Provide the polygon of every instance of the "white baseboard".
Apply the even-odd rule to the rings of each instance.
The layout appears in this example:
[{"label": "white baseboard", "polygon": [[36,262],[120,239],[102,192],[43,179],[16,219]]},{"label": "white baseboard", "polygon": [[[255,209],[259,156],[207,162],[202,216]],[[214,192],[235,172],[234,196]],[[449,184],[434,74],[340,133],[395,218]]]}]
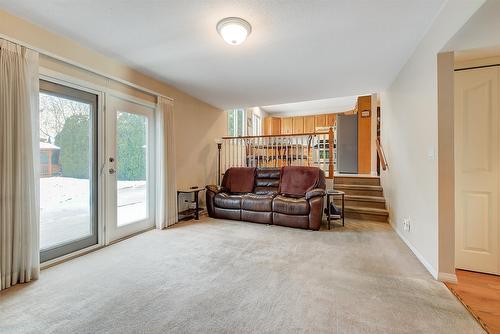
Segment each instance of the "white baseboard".
[{"label": "white baseboard", "polygon": [[422,255],[411,243],[401,232],[397,227],[393,225],[392,221],[389,218],[389,222],[391,226],[404,243],[407,245],[417,258],[429,272],[433,277],[434,279],[439,280],[439,277],[438,272]]},{"label": "white baseboard", "polygon": [[442,282],[456,283],[458,282],[456,274],[452,273],[447,273],[439,272],[438,275],[438,280]]}]

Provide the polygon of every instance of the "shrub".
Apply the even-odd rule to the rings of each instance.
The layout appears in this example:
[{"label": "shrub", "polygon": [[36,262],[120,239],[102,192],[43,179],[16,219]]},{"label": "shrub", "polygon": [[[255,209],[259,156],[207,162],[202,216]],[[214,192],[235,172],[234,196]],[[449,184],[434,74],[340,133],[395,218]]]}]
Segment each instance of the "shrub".
[{"label": "shrub", "polygon": [[56,135],[55,144],[60,147],[60,157],[59,162],[62,168],[62,175],[66,177],[81,178],[85,179],[89,177],[89,118],[88,114],[76,114],[67,118],[61,131]]},{"label": "shrub", "polygon": [[[123,112],[119,112],[117,119],[117,174],[118,180],[145,180],[146,176],[146,159],[145,155],[146,149],[146,125],[143,116]],[[67,177],[80,178],[84,179],[89,178],[89,118],[88,114],[76,114],[67,118],[61,131],[56,135],[55,144],[60,147],[60,162],[62,169],[62,176]]]},{"label": "shrub", "polygon": [[145,155],[146,149],[146,126],[144,116],[123,112],[118,112],[117,123],[117,149],[118,153],[117,160],[117,164],[118,180],[146,180],[146,159]]}]

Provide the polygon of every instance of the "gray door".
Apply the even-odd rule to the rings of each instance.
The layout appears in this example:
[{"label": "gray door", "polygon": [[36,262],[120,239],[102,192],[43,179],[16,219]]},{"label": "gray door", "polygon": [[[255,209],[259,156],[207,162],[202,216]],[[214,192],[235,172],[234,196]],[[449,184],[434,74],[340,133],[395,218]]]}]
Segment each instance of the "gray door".
[{"label": "gray door", "polygon": [[358,161],[357,140],[358,136],[357,129],[357,114],[353,115],[337,115],[337,145],[338,173],[355,174],[358,172]]},{"label": "gray door", "polygon": [[44,262],[87,247],[97,244],[98,240],[97,215],[97,95],[48,81],[40,80],[40,179],[40,260]]}]

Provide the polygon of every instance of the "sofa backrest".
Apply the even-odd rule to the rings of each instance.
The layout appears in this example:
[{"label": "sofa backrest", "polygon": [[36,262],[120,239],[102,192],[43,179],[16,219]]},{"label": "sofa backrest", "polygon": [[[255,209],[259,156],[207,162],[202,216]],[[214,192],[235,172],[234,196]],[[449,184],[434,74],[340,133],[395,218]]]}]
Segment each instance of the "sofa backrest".
[{"label": "sofa backrest", "polygon": [[255,184],[254,189],[254,193],[263,195],[268,194],[277,194],[278,192],[281,172],[280,168],[257,168],[256,171]]},{"label": "sofa backrest", "polygon": [[255,167],[232,167],[225,171],[221,186],[227,191],[231,193],[248,193],[252,192],[254,188],[255,176]]},{"label": "sofa backrest", "polygon": [[283,195],[294,197],[303,197],[307,191],[317,188],[325,189],[326,185],[324,171],[316,167],[298,166],[286,166],[282,168],[281,175],[279,193]]}]

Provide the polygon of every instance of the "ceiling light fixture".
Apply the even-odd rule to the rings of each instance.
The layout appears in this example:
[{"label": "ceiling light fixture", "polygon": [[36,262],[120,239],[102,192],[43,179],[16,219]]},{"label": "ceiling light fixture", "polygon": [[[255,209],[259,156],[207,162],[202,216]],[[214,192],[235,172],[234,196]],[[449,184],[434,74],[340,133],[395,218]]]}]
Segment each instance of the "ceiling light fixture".
[{"label": "ceiling light fixture", "polygon": [[241,18],[235,17],[228,17],[223,19],[218,22],[216,28],[218,32],[221,36],[228,44],[233,45],[239,45],[243,43],[251,32],[251,25],[245,20]]}]

